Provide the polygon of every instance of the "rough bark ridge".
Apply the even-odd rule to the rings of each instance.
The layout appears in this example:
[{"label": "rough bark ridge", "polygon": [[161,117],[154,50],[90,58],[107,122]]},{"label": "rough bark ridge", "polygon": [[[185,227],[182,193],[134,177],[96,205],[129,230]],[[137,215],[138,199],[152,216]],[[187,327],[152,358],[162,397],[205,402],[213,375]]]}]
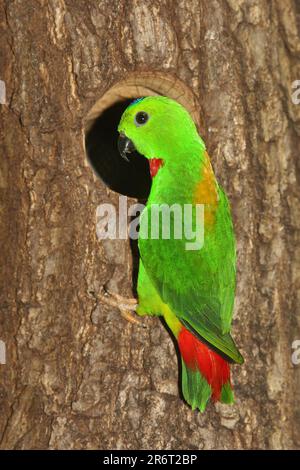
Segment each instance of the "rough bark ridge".
[{"label": "rough bark ridge", "polygon": [[[291,102],[291,83],[300,77],[299,2],[291,0],[181,0],[141,1],[1,0],[1,78],[7,85],[7,105],[0,105],[1,119],[1,298],[0,337],[7,346],[7,365],[1,365],[0,406],[0,426],[1,448],[123,448],[207,449],[216,448],[295,448],[300,446],[299,415],[300,368],[291,364],[292,341],[300,336],[296,294],[299,289],[299,234],[299,200],[297,196],[297,167],[299,163],[300,107]],[[245,356],[245,366],[233,370],[237,402],[233,407],[211,405],[203,416],[192,411],[178,398],[177,361],[171,338],[157,319],[147,319],[148,331],[141,331],[119,319],[118,312],[99,304],[95,294],[110,278],[111,288],[130,296],[131,254],[127,241],[99,243],[95,233],[95,211],[99,202],[117,201],[117,197],[95,178],[86,162],[83,147],[83,119],[95,101],[116,80],[135,70],[157,70],[171,73],[185,82],[200,99],[203,135],[219,179],[228,192],[232,205],[238,242],[238,288],[235,310],[234,335]]]}]

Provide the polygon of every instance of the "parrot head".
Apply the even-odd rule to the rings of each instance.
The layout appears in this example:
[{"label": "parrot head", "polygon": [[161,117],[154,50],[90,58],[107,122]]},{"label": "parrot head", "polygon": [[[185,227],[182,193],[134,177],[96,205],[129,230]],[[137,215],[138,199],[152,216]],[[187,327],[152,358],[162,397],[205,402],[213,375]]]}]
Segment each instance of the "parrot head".
[{"label": "parrot head", "polygon": [[165,165],[176,161],[176,158],[182,158],[183,150],[187,143],[187,139],[192,142],[194,141],[198,143],[200,138],[195,125],[190,115],[185,108],[175,101],[166,97],[160,96],[149,96],[144,98],[140,98],[136,100],[127,107],[121,118],[118,128],[119,135],[118,145],[121,156],[127,160],[127,154],[136,151],[150,160],[161,160]]}]

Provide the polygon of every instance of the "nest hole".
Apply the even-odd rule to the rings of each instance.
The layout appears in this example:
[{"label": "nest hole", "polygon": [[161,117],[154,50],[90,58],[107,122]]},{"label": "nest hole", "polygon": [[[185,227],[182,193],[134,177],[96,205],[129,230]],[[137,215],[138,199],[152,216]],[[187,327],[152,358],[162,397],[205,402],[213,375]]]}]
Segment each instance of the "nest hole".
[{"label": "nest hole", "polygon": [[151,183],[148,160],[139,155],[135,152],[129,155],[129,162],[120,157],[117,146],[118,135],[117,128],[121,117],[124,111],[132,100],[128,99],[115,103],[104,111],[94,122],[86,136],[86,149],[88,158],[91,165],[95,172],[109,188],[123,195],[144,199],[149,195]]},{"label": "nest hole", "polygon": [[160,95],[169,97],[176,100],[188,109],[197,125],[199,124],[199,117],[196,97],[192,92],[182,81],[167,74],[149,72],[135,73],[116,83],[108,90],[102,96],[94,105],[88,114],[85,121],[85,147],[88,160],[95,173],[109,188],[118,193],[141,200],[146,200],[149,194],[151,186],[151,180],[148,161],[143,156],[133,153],[128,163],[120,156],[117,146],[118,135],[117,128],[121,117],[125,109],[134,99],[146,96]]}]

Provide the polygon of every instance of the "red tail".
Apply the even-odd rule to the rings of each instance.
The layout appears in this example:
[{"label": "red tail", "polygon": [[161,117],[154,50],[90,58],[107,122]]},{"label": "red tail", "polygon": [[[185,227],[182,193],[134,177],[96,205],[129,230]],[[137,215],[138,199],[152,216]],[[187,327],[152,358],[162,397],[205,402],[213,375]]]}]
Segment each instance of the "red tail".
[{"label": "red tail", "polygon": [[199,370],[211,387],[212,391],[212,399],[215,401],[219,401],[221,394],[223,384],[224,386],[228,381],[230,384],[230,370],[229,363],[222,357],[203,343],[184,327],[183,327],[180,332],[177,339],[178,339],[179,348],[183,359],[187,367],[192,370]]}]

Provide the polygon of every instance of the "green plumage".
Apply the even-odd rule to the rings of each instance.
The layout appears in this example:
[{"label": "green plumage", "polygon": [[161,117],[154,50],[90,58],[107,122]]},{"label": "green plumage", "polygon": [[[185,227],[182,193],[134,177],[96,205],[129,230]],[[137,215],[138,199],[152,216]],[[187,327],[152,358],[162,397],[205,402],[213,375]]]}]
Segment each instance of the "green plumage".
[{"label": "green plumage", "polygon": [[211,388],[205,379],[200,373],[199,371],[190,371],[182,360],[182,392],[185,399],[190,405],[193,410],[197,408],[202,412],[204,411],[209,400],[211,396]]},{"label": "green plumage", "polygon": [[[118,130],[126,135],[134,144],[138,152],[150,160],[159,158],[163,160],[163,165],[153,179],[151,191],[147,204],[147,210],[143,211],[140,222],[139,246],[141,261],[138,283],[139,307],[138,314],[162,314],[176,337],[183,326],[223,355],[231,362],[242,363],[243,359],[235,345],[230,333],[235,291],[236,264],[235,241],[229,205],[226,195],[215,179],[204,144],[188,112],[176,102],[164,97],[148,97],[131,105],[123,114]],[[197,221],[196,204],[204,204],[204,243],[201,249],[187,251],[186,244],[192,241],[185,235],[180,239],[174,238],[174,213],[170,213],[170,239],[163,239],[161,226],[157,240],[151,237],[151,207],[161,204],[184,206],[189,203],[192,207],[194,228]],[[192,373],[183,362],[182,372],[184,396],[191,406],[203,410],[211,394],[211,389],[206,380],[197,372]],[[233,395],[229,384],[222,387],[221,400],[228,403],[233,402]],[[137,126],[134,119],[139,111],[147,112],[149,119],[145,126]]]}]

